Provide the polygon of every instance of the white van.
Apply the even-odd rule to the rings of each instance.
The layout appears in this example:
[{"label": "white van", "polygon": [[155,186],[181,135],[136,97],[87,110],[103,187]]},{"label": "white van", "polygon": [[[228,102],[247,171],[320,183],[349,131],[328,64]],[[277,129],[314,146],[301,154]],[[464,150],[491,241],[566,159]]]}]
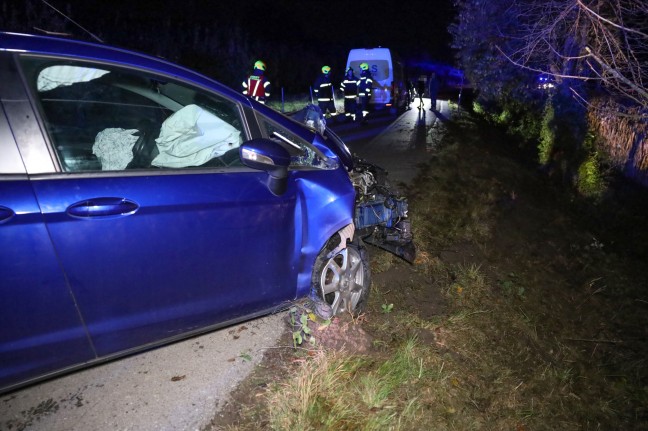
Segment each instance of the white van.
[{"label": "white van", "polygon": [[373,94],[370,103],[377,109],[388,108],[396,112],[406,109],[407,97],[405,79],[403,65],[396,55],[387,48],[377,47],[379,48],[367,48],[351,49],[349,53],[346,68],[352,67],[355,74],[359,77],[361,72],[360,65],[364,62],[369,63],[369,69],[372,73],[373,85]]}]

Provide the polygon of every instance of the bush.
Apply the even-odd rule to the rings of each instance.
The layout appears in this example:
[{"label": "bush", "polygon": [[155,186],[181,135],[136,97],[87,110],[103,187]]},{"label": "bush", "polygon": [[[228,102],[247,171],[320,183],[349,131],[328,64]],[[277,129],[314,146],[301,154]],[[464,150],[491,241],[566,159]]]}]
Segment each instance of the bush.
[{"label": "bush", "polygon": [[598,154],[595,152],[588,155],[588,156],[580,166],[578,170],[578,177],[576,186],[579,193],[586,197],[593,198],[597,200],[601,198],[606,188],[605,181],[601,173],[600,164],[598,158]]},{"label": "bush", "polygon": [[547,165],[550,161],[552,152],[555,142],[555,130],[553,126],[555,114],[555,110],[549,98],[544,109],[540,130],[540,133],[538,147],[538,160],[541,165]]}]

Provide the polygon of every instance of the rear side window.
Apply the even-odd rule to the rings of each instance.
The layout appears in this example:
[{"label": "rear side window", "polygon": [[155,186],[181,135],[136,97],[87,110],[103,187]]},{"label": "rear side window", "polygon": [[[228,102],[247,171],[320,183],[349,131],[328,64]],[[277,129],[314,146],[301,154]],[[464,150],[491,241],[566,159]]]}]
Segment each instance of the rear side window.
[{"label": "rear side window", "polygon": [[25,57],[21,60],[27,78],[39,104],[46,128],[63,170],[69,172],[98,171],[118,171],[130,169],[181,169],[201,167],[218,167],[241,166],[237,148],[247,139],[238,105],[226,98],[142,72],[87,63]]}]

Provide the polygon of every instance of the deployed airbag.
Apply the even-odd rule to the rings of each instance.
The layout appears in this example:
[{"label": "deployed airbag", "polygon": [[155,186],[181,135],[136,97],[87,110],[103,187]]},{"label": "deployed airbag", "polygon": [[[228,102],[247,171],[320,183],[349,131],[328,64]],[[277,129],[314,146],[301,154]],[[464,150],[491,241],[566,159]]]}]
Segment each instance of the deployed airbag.
[{"label": "deployed airbag", "polygon": [[66,86],[81,82],[87,82],[98,78],[110,72],[93,68],[66,65],[62,66],[56,66],[46,67],[38,74],[37,85],[38,91],[41,92],[54,89],[59,87]]},{"label": "deployed airbag", "polygon": [[159,155],[152,161],[152,165],[160,167],[178,168],[202,165],[211,159],[222,155],[233,148],[240,146],[241,132],[237,129],[218,117],[196,105],[187,105],[165,120],[161,127],[160,136],[156,139]]},{"label": "deployed airbag", "polygon": [[135,129],[107,128],[97,134],[92,151],[101,163],[102,170],[124,170],[133,157],[132,149],[139,136],[133,135],[139,131]]}]

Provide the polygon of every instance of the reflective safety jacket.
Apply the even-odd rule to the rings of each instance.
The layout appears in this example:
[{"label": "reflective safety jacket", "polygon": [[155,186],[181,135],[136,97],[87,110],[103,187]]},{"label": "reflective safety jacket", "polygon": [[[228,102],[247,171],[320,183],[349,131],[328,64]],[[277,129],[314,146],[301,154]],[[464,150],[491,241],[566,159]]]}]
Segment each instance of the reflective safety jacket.
[{"label": "reflective safety jacket", "polygon": [[345,79],[341,82],[340,86],[340,90],[343,92],[345,99],[349,99],[354,98],[358,95],[358,87],[359,79],[352,73],[350,77],[349,74],[345,75]]},{"label": "reflective safety jacket", "polygon": [[371,97],[373,85],[373,82],[371,74],[368,70],[363,70],[360,78],[358,82],[358,95],[361,97]]},{"label": "reflective safety jacket", "polygon": [[253,98],[258,101],[263,101],[270,96],[270,82],[260,72],[256,70],[247,80],[242,83],[243,89],[243,94]]},{"label": "reflective safety jacket", "polygon": [[334,100],[334,89],[328,74],[321,73],[315,81],[313,90],[318,101],[325,102]]}]

